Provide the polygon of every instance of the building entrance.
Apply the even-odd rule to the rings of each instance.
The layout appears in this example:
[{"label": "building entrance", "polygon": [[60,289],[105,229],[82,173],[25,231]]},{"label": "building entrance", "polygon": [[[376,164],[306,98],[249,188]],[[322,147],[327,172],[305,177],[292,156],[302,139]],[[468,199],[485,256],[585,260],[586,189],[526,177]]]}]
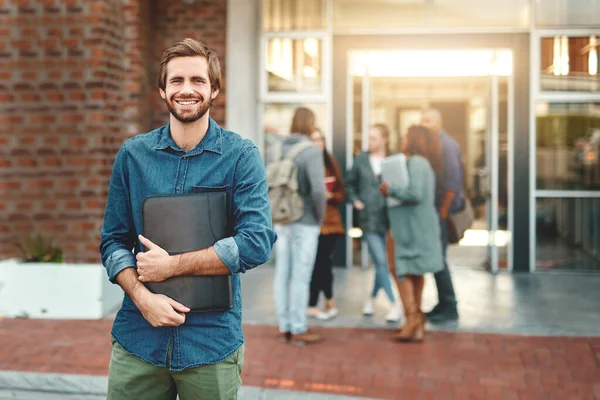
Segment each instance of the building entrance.
[{"label": "building entrance", "polygon": [[[513,178],[513,105],[512,50],[491,49],[462,51],[351,51],[348,58],[348,118],[346,138],[347,168],[351,168],[353,156],[368,149],[368,129],[374,124],[385,124],[391,131],[391,151],[400,151],[403,137],[410,125],[419,123],[422,108],[434,108],[440,111],[445,129],[458,143],[462,149],[464,177],[464,194],[472,202],[476,215],[476,221],[459,244],[450,246],[448,253],[449,263],[454,266],[483,267],[494,273],[503,268],[512,269],[511,250],[513,188],[509,184]],[[355,226],[353,210],[349,204],[346,213],[349,230],[345,265],[364,266],[368,265],[368,251],[361,240],[362,232]]]}]

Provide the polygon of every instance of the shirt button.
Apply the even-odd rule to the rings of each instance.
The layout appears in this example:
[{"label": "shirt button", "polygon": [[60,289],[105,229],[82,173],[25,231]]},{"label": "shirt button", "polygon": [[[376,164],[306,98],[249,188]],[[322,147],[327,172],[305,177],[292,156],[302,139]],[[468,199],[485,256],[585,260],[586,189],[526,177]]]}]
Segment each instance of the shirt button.
[{"label": "shirt button", "polygon": [[181,190],[181,186],[177,186],[176,188],[177,190]]}]

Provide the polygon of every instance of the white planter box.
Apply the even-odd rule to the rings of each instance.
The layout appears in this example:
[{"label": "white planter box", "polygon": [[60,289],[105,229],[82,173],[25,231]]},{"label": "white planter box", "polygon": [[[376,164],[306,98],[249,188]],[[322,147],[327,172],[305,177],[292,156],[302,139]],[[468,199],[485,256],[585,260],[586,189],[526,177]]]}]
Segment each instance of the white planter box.
[{"label": "white planter box", "polygon": [[25,263],[12,259],[0,261],[0,316],[7,317],[18,317],[60,319],[100,319],[118,308],[123,298],[123,291],[119,286],[109,282],[105,269],[101,264],[33,263]]}]

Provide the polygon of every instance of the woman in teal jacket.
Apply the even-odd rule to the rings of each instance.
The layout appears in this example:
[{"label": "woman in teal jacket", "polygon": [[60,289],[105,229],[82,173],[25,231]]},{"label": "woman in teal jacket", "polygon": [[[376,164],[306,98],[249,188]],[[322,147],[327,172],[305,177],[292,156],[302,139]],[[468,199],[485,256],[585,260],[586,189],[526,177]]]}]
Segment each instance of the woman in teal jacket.
[{"label": "woman in teal jacket", "polygon": [[434,203],[435,197],[436,176],[442,176],[442,161],[439,141],[424,126],[411,126],[404,140],[404,152],[407,157],[407,164],[409,176],[409,185],[404,188],[391,186],[389,182],[383,182],[380,187],[380,192],[385,196],[390,196],[403,200],[401,205],[388,208],[391,234],[394,242],[395,268],[391,265],[392,272],[399,278],[395,280],[406,311],[406,324],[393,338],[400,341],[414,341],[423,339],[425,318],[421,310],[421,298],[424,282],[424,274],[438,272],[443,266],[438,218]]}]

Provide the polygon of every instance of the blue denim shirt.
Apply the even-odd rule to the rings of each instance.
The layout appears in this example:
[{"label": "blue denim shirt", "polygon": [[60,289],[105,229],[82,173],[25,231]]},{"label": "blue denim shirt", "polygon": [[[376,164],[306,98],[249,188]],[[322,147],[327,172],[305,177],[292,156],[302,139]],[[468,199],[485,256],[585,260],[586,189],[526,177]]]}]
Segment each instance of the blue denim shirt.
[{"label": "blue denim shirt", "polygon": [[234,305],[231,310],[224,312],[187,313],[185,324],[175,327],[152,327],[144,318],[127,294],[113,324],[112,335],[125,350],[152,364],[163,367],[167,366],[167,352],[171,349],[169,368],[174,371],[223,361],[243,344],[242,319],[242,305],[239,274],[267,262],[277,235],[273,230],[264,164],[260,152],[253,143],[232,132],[223,129],[210,119],[208,132],[198,146],[186,153],[171,138],[169,125],[127,140],[119,151],[114,164],[101,236],[100,250],[102,261],[112,282],[122,269],[136,265],[135,253],[141,250],[136,236],[142,233],[142,202],[150,194],[178,194],[217,188],[228,192],[228,215],[233,227],[233,236],[215,242],[214,250],[231,272]]},{"label": "blue denim shirt", "polygon": [[463,181],[462,156],[460,147],[454,138],[444,131],[440,131],[438,135],[440,143],[443,161],[443,179],[436,179],[436,189],[435,204],[438,211],[442,203],[445,190],[450,190],[455,192],[454,198],[449,210],[451,213],[460,210],[462,206],[462,191]]}]

